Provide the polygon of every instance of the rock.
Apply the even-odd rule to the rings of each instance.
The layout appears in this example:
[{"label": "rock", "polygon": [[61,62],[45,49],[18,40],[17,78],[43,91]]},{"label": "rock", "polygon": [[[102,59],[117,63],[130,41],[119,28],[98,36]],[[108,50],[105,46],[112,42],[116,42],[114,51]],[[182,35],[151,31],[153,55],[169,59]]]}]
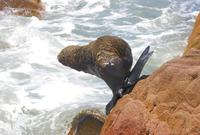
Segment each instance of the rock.
[{"label": "rock", "polygon": [[196,22],[195,22],[193,30],[190,36],[188,41],[188,45],[186,49],[185,50],[184,54],[186,55],[189,51],[191,48],[198,49],[200,49],[200,41],[199,43],[200,39],[200,14],[199,14],[196,19]]},{"label": "rock", "polygon": [[[109,115],[109,117],[106,122],[106,123],[103,128],[101,134],[110,135],[146,135],[150,134],[151,135],[151,133],[157,135],[163,135],[161,134],[168,135],[169,133],[169,129],[168,125],[163,122],[159,122],[157,118],[151,118],[153,119],[149,120],[151,114],[148,111],[145,107],[145,106],[141,101],[137,100],[133,100],[130,96],[126,96],[126,97],[119,101],[116,108],[115,106],[112,112],[113,115]],[[146,127],[150,127],[148,131]],[[159,131],[157,134],[155,133],[158,131]],[[109,128],[106,127],[108,126]]]},{"label": "rock", "polygon": [[82,111],[77,115],[75,117],[71,123],[71,127],[69,131],[68,135],[99,135],[102,127],[105,120],[105,115],[99,111],[95,109],[91,110],[86,110]]},{"label": "rock", "polygon": [[189,39],[188,43],[189,43],[183,56],[179,58],[176,58],[162,65],[162,66],[146,79],[142,80],[136,84],[133,90],[130,94],[125,96],[119,100],[117,104],[108,116],[102,129],[101,135],[200,135],[200,67],[200,37],[198,33],[200,33],[200,15],[199,15],[195,24],[192,34]]},{"label": "rock", "polygon": [[[0,0],[0,10],[9,9],[12,13],[13,14],[17,15],[30,17],[31,16],[35,16],[39,18],[41,18],[41,14],[44,9],[43,5],[42,4],[41,0]],[[12,7],[12,11],[11,9]]]}]

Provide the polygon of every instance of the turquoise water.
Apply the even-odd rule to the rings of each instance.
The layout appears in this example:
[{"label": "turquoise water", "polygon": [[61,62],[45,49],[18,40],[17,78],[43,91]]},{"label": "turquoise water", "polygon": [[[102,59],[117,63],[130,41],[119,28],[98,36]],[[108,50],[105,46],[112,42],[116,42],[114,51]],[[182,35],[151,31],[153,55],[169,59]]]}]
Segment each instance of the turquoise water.
[{"label": "turquoise water", "polygon": [[135,63],[143,49],[149,44],[154,53],[144,70],[144,74],[150,74],[163,63],[173,58],[181,55],[183,50],[187,43],[187,39],[197,14],[200,9],[200,0],[125,0],[127,1],[114,0],[43,0],[46,7],[42,20],[32,17],[33,18],[20,17],[9,15],[6,11],[0,12],[0,135],[64,135],[71,119],[79,110],[86,108],[97,108],[103,111],[106,104],[111,98],[111,92],[103,81],[91,75],[76,71],[62,65],[58,62],[56,57],[60,50],[66,46],[76,44],[86,44],[100,36],[105,35],[114,35],[119,36],[127,41],[131,47]]}]

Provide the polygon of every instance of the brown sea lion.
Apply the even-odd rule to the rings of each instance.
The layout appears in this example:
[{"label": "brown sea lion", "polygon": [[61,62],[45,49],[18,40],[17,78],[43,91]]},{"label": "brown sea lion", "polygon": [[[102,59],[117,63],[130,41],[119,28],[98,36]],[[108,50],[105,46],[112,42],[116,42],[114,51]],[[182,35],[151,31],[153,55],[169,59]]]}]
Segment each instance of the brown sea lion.
[{"label": "brown sea lion", "polygon": [[35,16],[39,18],[41,17],[41,11],[45,10],[44,9],[44,7],[41,1],[42,0],[0,0],[0,10],[4,10],[6,8],[12,8],[16,10],[12,10],[13,14],[17,15],[26,16]]},{"label": "brown sea lion", "polygon": [[129,91],[136,83],[139,80],[140,74],[145,64],[149,58],[151,56],[152,52],[149,53],[149,47],[147,47],[140,57],[136,65],[130,73],[130,69],[132,64],[132,56],[131,49],[127,42],[120,38],[115,36],[102,36],[91,42],[87,45],[83,46],[73,45],[75,46],[69,46],[63,49],[58,55],[58,59],[63,65],[68,66],[76,70],[85,72],[96,76],[104,80],[111,89],[113,93],[113,97],[111,101],[107,104],[106,109],[106,114],[108,114],[112,108],[116,103],[118,99]]},{"label": "brown sea lion", "polygon": [[114,36],[103,36],[101,37],[100,37],[96,40],[84,46],[69,46],[65,48],[59,53],[58,57],[59,63],[60,61],[63,65],[68,66],[79,71],[83,71],[84,72],[89,73],[103,79],[112,90],[114,95],[116,91],[116,90],[121,88],[125,78],[128,74],[132,64],[132,55],[131,50],[129,46],[125,41],[118,37]]}]

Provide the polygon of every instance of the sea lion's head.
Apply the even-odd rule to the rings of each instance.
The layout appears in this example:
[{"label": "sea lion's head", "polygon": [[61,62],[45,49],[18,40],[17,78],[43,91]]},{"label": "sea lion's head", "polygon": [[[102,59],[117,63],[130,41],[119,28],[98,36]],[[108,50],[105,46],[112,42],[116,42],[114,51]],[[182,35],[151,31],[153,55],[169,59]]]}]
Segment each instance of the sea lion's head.
[{"label": "sea lion's head", "polygon": [[75,53],[77,49],[75,49],[79,46],[69,46],[67,47],[66,47],[63,49],[61,51],[58,55],[57,58],[59,62],[66,66],[70,66],[74,61],[74,57],[72,56],[75,56]]},{"label": "sea lion's head", "polygon": [[66,66],[70,67],[79,71],[81,70],[81,64],[82,62],[80,56],[81,58],[80,53],[80,51],[81,47],[77,45],[72,45],[67,47],[66,47],[63,49],[61,51],[58,55],[57,58],[59,62]]}]

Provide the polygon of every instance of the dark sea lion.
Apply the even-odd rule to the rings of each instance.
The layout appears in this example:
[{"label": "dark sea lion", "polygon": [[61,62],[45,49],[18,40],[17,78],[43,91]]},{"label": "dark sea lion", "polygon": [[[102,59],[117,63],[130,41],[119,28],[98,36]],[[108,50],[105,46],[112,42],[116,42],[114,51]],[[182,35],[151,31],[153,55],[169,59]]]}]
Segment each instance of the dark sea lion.
[{"label": "dark sea lion", "polygon": [[59,53],[58,57],[59,63],[60,61],[63,65],[68,66],[79,71],[83,71],[84,72],[89,73],[103,79],[112,90],[114,95],[115,94],[117,90],[121,88],[125,78],[128,74],[132,64],[132,55],[131,50],[129,46],[125,41],[118,37],[112,36],[103,36],[101,37],[100,37],[96,40],[84,46],[69,46],[65,48]]},{"label": "dark sea lion", "polygon": [[[96,39],[97,40],[91,42],[87,45],[83,46],[73,45],[75,46],[69,46],[65,48],[59,53],[58,57],[59,63],[60,61],[63,65],[68,66],[76,70],[85,72],[96,76],[104,80],[106,83],[111,89],[113,93],[113,97],[111,101],[107,104],[106,109],[106,113],[107,115],[115,104],[118,98],[120,98],[125,92],[128,88],[126,88],[129,84],[124,81],[127,80],[127,76],[132,78],[130,82],[134,82],[132,85],[136,83],[136,80],[138,80],[141,72],[146,62],[142,61],[147,61],[145,56],[141,57],[146,59],[141,59],[134,71],[135,72],[130,72],[130,69],[132,65],[132,56],[131,49],[127,42],[120,38],[115,36],[103,36]],[[149,50],[150,49],[143,54],[147,55]],[[134,78],[134,74],[136,74],[136,77]]]}]

